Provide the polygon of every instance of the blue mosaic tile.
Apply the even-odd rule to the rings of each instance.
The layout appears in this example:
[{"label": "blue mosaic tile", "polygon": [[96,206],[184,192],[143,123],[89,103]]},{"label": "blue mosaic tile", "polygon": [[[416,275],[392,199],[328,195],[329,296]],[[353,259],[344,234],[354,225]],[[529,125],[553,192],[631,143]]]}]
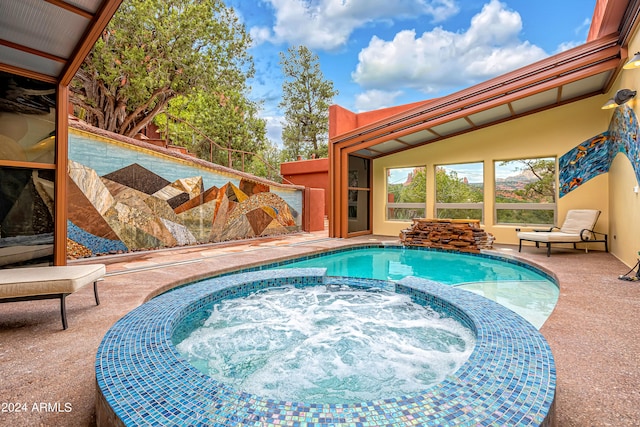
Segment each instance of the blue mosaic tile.
[{"label": "blue mosaic tile", "polygon": [[[545,340],[531,324],[500,305],[470,292],[411,276],[396,283],[376,280],[325,277],[324,269],[302,269],[263,270],[222,276],[204,280],[159,296],[128,313],[107,332],[98,350],[95,367],[98,387],[116,416],[126,425],[296,426],[307,427],[334,426],[483,426],[496,425],[529,426],[546,424],[555,397],[556,377],[553,357]],[[380,287],[409,295],[414,301],[460,321],[471,328],[477,336],[476,345],[468,361],[456,372],[440,383],[416,394],[353,404],[322,404],[276,401],[236,390],[200,372],[179,355],[173,344],[175,337],[201,320],[197,312],[224,298],[238,297],[275,286],[310,286],[320,284],[336,286]]]},{"label": "blue mosaic tile", "polygon": [[105,253],[123,251],[127,251],[128,249],[122,241],[118,240],[112,240],[90,234],[70,221],[67,221],[68,234],[68,238],[86,247],[94,254],[99,253]]}]

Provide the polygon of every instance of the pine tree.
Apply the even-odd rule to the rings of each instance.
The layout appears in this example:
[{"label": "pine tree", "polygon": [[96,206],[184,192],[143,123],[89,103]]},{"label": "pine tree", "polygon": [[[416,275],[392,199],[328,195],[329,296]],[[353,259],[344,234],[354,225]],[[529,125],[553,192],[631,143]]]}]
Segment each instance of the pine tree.
[{"label": "pine tree", "polygon": [[283,91],[283,98],[279,105],[285,110],[285,120],[282,133],[282,137],[287,159],[294,160],[297,156],[310,157],[326,157],[328,153],[328,110],[333,98],[339,92],[333,88],[333,82],[324,79],[320,66],[318,56],[313,53],[305,46],[289,47],[286,53],[280,52],[280,62],[285,79],[282,87]]}]

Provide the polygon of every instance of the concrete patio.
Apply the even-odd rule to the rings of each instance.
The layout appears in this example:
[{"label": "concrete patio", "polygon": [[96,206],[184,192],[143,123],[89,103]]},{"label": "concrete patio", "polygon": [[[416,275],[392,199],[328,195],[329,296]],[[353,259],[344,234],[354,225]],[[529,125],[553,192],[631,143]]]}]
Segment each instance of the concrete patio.
[{"label": "concrete patio", "polygon": [[[171,287],[222,272],[339,247],[398,239],[376,236],[366,236],[350,239],[330,239],[324,231],[220,244],[101,257],[75,263],[99,262],[107,264],[107,278],[99,284],[101,305],[96,306],[90,285],[67,298],[69,329],[62,331],[58,300],[0,304],[0,364],[2,371],[0,386],[0,426],[90,426],[95,424],[94,402],[96,391],[94,364],[96,351],[104,334],[114,322],[149,298]],[[640,319],[640,282],[621,281],[616,277],[628,271],[627,267],[610,254],[597,251],[584,252],[554,248],[549,259],[545,250],[527,246],[518,254],[516,246],[496,246],[497,251],[533,262],[556,275],[560,283],[560,297],[556,308],[541,330],[552,348],[557,367],[556,426],[637,426],[640,422],[640,333],[637,326]]]}]

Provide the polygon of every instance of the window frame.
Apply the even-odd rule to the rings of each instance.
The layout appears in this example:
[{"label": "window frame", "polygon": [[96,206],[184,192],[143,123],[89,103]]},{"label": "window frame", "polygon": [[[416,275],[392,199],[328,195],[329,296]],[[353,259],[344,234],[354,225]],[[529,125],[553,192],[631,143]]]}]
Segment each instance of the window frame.
[{"label": "window frame", "polygon": [[424,193],[424,202],[389,202],[389,179],[391,170],[407,169],[411,172],[417,169],[422,168],[425,172],[425,189],[426,191],[427,178],[426,173],[427,169],[427,165],[418,165],[420,166],[392,167],[386,168],[385,181],[385,220],[393,222],[407,222],[411,220],[411,218],[404,219],[402,218],[391,218],[389,214],[392,209],[419,209],[423,210],[425,218],[427,211],[427,192]]},{"label": "window frame", "polygon": [[[494,219],[494,225],[503,226],[528,226],[551,227],[557,225],[558,199],[558,190],[557,186],[558,176],[558,160],[557,156],[543,156],[539,157],[532,157],[504,160],[494,160],[494,205],[493,209]],[[497,168],[500,162],[514,162],[523,160],[554,160],[554,177],[553,181],[554,193],[552,203],[546,202],[538,202],[511,203],[497,202],[496,198],[498,194],[497,189]],[[524,222],[498,222],[498,212],[501,210],[532,210],[552,211],[553,215],[552,223]]]},{"label": "window frame", "polygon": [[[438,164],[434,165],[434,181],[438,168],[445,168],[460,165],[482,165],[482,174],[483,178],[482,183],[482,193],[483,197],[481,202],[456,202],[454,203],[438,202],[438,193],[437,182],[435,182],[434,189],[435,189],[434,206],[434,218],[440,218],[437,213],[441,209],[458,209],[462,210],[465,209],[480,210],[481,214],[479,219],[480,223],[484,224],[485,214],[485,199],[484,194],[485,184],[484,179],[485,165],[485,161],[477,161],[473,162],[468,162],[444,164]],[[469,219],[467,218],[452,218],[450,219]],[[472,219],[477,220],[477,217]]]}]

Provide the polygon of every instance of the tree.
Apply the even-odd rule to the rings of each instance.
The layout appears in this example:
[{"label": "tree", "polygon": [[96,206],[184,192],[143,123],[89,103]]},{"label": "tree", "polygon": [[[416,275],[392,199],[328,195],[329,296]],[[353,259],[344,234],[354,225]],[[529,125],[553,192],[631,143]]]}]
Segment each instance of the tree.
[{"label": "tree", "polygon": [[222,0],[127,0],[121,6],[84,62],[71,85],[71,99],[77,114],[94,126],[132,137],[168,107],[168,102],[180,96],[189,96],[195,93],[226,94],[233,88],[232,92],[242,93],[246,80],[253,75],[253,64],[246,51],[250,45],[250,38],[232,9],[226,7]]},{"label": "tree", "polygon": [[318,56],[314,54],[305,46],[289,47],[286,53],[280,52],[280,62],[285,79],[282,87],[283,91],[283,98],[279,105],[285,110],[285,121],[282,133],[282,137],[286,154],[288,160],[295,160],[299,154],[306,157],[326,157],[328,153],[328,110],[333,98],[339,92],[333,89],[333,82],[325,80],[320,68]]},{"label": "tree", "polygon": [[524,172],[528,172],[536,178],[525,185],[524,189],[515,191],[516,194],[532,201],[550,203],[555,202],[555,161],[547,159],[525,159],[519,161],[522,165],[520,170]]},{"label": "tree", "polygon": [[200,158],[216,163],[240,169],[251,161],[251,155],[267,148],[266,129],[266,121],[258,117],[260,105],[247,99],[243,94],[229,89],[226,94],[212,94],[201,91],[188,97],[179,97],[172,101],[168,109],[171,118],[168,124],[163,116],[159,116],[156,121],[162,131],[168,132],[169,137],[173,144],[186,147]]},{"label": "tree", "polygon": [[[283,178],[280,174],[279,166],[282,161],[282,153],[277,146],[269,141],[266,147],[257,153],[257,155],[252,157],[250,164],[247,167],[246,171],[254,175],[263,177],[276,182],[283,182]],[[284,183],[291,184],[291,182],[285,180]]]},{"label": "tree", "polygon": [[[436,203],[480,203],[484,199],[482,187],[470,185],[463,179],[459,177],[457,172],[453,170],[447,172],[446,168],[437,167],[435,172],[436,188]],[[438,208],[437,212],[438,218],[475,219],[482,219],[482,208],[460,209],[462,208]]]},{"label": "tree", "polygon": [[420,167],[413,170],[406,184],[401,184],[400,194],[396,200],[396,203],[424,203],[426,198],[426,168]]},{"label": "tree", "polygon": [[481,187],[475,187],[466,183],[463,179],[459,178],[457,172],[452,170],[447,173],[446,169],[437,166],[435,175],[436,183],[436,203],[477,203],[483,201],[483,191]]}]

